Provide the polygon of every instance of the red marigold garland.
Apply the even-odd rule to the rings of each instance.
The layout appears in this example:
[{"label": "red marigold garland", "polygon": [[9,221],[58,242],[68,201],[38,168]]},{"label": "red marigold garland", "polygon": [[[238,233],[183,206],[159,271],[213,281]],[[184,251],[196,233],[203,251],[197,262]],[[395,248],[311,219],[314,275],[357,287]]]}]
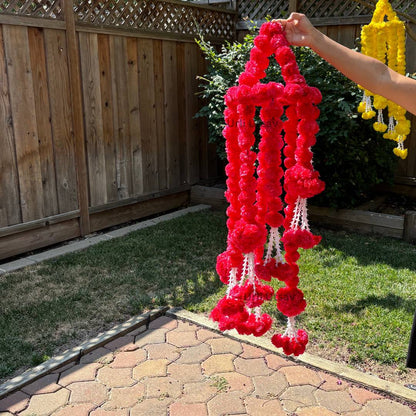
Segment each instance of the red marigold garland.
[{"label": "red marigold garland", "polygon": [[[295,57],[278,22],[267,22],[261,26],[259,35],[255,39],[245,70],[239,77],[239,85],[229,89],[225,96],[226,108],[224,114],[226,125],[223,134],[225,138],[228,163],[226,167],[227,181],[226,199],[229,203],[227,224],[228,230],[227,249],[217,257],[217,271],[223,283],[229,285],[225,297],[221,299],[211,313],[211,318],[218,322],[220,330],[236,329],[240,334],[252,334],[259,337],[271,329],[272,319],[268,314],[262,313],[261,307],[264,302],[270,300],[274,293],[272,287],[264,283],[275,277],[286,284],[276,292],[277,307],[288,319],[286,333],[272,336],[273,345],[282,348],[287,355],[304,353],[308,338],[306,331],[295,329],[295,317],[304,311],[306,304],[303,293],[297,286],[299,282],[297,261],[299,257],[298,248],[308,249],[319,243],[320,237],[312,235],[307,218],[307,199],[321,192],[325,187],[313,167],[311,147],[316,143],[315,134],[320,130],[316,121],[320,113],[316,106],[322,98],[318,89],[308,86],[304,78],[299,72]],[[285,85],[272,82],[265,84],[260,83],[268,66],[271,54],[280,65]],[[256,107],[261,107],[260,116],[263,123],[260,130],[261,138],[258,155],[253,151],[255,126],[254,121]],[[282,181],[286,194],[283,216]],[[285,157],[284,164],[286,171],[282,169],[282,148]],[[283,226],[284,232],[281,238],[278,229]],[[282,122],[281,117],[285,112],[287,120]],[[284,258],[281,252],[281,242],[285,252]]]}]

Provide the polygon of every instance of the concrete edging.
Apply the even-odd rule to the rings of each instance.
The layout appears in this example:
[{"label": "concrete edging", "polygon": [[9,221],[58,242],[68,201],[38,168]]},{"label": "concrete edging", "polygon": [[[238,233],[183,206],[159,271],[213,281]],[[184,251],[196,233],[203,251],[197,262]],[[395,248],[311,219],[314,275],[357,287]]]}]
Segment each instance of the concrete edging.
[{"label": "concrete edging", "polygon": [[51,259],[70,253],[82,250],[96,244],[116,238],[124,236],[132,232],[152,226],[157,224],[163,222],[186,215],[187,214],[202,211],[210,208],[210,206],[205,204],[198,204],[151,219],[143,221],[127,226],[119,228],[109,232],[92,236],[67,244],[62,245],[55,248],[39,252],[39,253],[27,256],[17,260],[0,264],[0,274],[13,271],[32,265],[36,264],[42,261]]},{"label": "concrete edging", "polygon": [[[335,375],[378,391],[397,398],[416,403],[416,392],[408,389],[396,383],[380,379],[378,377],[363,373],[359,371],[338,363],[306,353],[298,357],[289,357],[281,353],[281,350],[274,347],[270,340],[262,337],[246,336],[240,335],[234,330],[230,331],[224,331],[224,335],[237,340],[242,341],[256,347],[260,347],[291,361],[331,373]],[[218,329],[216,324],[205,316],[198,315],[181,308],[174,308],[166,311],[167,316],[178,318],[198,325],[214,331],[218,333],[222,333]]]},{"label": "concrete edging", "polygon": [[148,328],[149,324],[154,320],[165,314],[169,308],[168,306],[155,309],[132,318],[121,324],[115,326],[109,330],[99,334],[95,337],[88,340],[73,348],[66,351],[61,354],[46,361],[40,365],[31,369],[20,375],[13,378],[0,386],[0,399],[21,388],[35,381],[46,374],[74,361],[78,361],[83,356],[117,338],[127,333],[144,325]]}]

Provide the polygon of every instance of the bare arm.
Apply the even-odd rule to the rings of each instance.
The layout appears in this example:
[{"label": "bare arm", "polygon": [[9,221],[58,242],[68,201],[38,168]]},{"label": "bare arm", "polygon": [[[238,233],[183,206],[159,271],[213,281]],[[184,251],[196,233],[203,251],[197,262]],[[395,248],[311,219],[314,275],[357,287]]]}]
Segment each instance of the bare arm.
[{"label": "bare arm", "polygon": [[284,27],[287,38],[290,43],[297,46],[308,46],[337,69],[354,82],[360,85],[374,93],[381,95],[400,105],[410,112],[416,115],[416,80],[400,75],[379,61],[343,46],[323,34],[312,25],[304,15],[296,13],[292,13],[288,20],[279,20]]}]

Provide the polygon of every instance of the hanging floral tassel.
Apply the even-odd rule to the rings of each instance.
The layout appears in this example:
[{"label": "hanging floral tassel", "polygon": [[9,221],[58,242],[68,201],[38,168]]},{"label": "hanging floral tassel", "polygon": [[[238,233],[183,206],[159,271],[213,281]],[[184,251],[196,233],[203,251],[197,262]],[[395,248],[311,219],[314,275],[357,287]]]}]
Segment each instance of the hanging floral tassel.
[{"label": "hanging floral tassel", "polygon": [[[403,23],[397,16],[388,0],[378,0],[372,19],[369,25],[363,26],[361,33],[362,53],[377,59],[386,64],[395,71],[403,75],[405,74],[405,28]],[[395,155],[403,159],[407,158],[408,150],[404,148],[403,142],[406,140],[406,136],[410,134],[410,121],[406,119],[405,114],[407,110],[379,95],[375,95],[368,90],[364,90],[363,98],[358,107],[358,111],[362,114],[362,119],[371,119],[377,115],[377,121],[372,125],[376,131],[384,133],[383,137],[397,142],[397,146],[393,151]],[[382,111],[387,107],[389,119],[388,125],[384,123]],[[373,103],[370,101],[373,96]],[[377,112],[373,110],[373,106]]]},{"label": "hanging floral tassel", "polygon": [[[316,142],[315,135],[319,129],[317,122],[319,111],[316,105],[322,100],[319,90],[308,86],[300,73],[293,53],[278,22],[266,22],[260,29],[244,71],[239,78],[239,85],[229,89],[225,96],[226,108],[224,114],[226,126],[223,132],[225,138],[228,163],[226,167],[227,181],[226,199],[229,203],[227,225],[228,229],[227,250],[217,257],[217,271],[221,279],[228,287],[225,295],[211,313],[211,318],[218,322],[220,330],[236,329],[240,334],[264,335],[271,327],[272,318],[261,311],[262,304],[272,298],[274,291],[270,285],[264,284],[275,278],[285,283],[276,293],[277,307],[288,319],[288,325],[284,334],[273,335],[272,342],[278,347],[282,347],[286,354],[298,355],[304,352],[308,337],[305,330],[295,330],[295,317],[305,310],[306,304],[302,291],[297,287],[299,282],[297,261],[299,257],[298,248],[313,248],[321,239],[311,233],[307,218],[307,199],[324,190],[324,184],[319,178],[318,172],[313,169],[311,148]],[[259,81],[265,77],[271,54],[280,65],[286,86],[272,82],[264,85]],[[258,155],[253,151],[256,107],[261,107],[260,116],[262,122]],[[286,193],[284,211],[281,197],[283,185]],[[282,167],[282,148],[285,156],[284,164],[286,171]],[[282,238],[278,229],[283,226],[284,232]],[[281,242],[285,251],[284,257],[281,251]],[[285,112],[286,122],[280,120]]]}]

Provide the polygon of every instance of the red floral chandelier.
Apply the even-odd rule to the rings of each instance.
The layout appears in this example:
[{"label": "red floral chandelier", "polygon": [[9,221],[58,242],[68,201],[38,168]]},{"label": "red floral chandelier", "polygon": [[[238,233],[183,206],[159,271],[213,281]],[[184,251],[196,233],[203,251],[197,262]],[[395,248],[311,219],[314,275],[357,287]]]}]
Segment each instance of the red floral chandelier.
[{"label": "red floral chandelier", "polygon": [[[236,329],[240,334],[262,336],[271,328],[272,318],[261,310],[262,304],[273,297],[274,289],[265,283],[276,277],[285,284],[276,291],[277,309],[288,318],[287,328],[284,334],[277,334],[272,337],[273,345],[283,348],[285,354],[302,354],[308,341],[307,332],[295,329],[295,317],[304,311],[306,304],[303,292],[298,288],[299,278],[299,268],[296,263],[300,256],[298,248],[309,249],[318,244],[321,238],[310,233],[307,215],[307,199],[323,191],[325,185],[319,178],[319,173],[313,168],[311,147],[316,143],[315,135],[319,129],[317,121],[319,110],[316,106],[322,99],[318,89],[307,85],[298,68],[295,57],[278,22],[266,22],[261,27],[250,54],[250,58],[238,80],[238,86],[230,87],[225,96],[226,107],[224,114],[226,125],[223,134],[225,138],[228,163],[226,167],[227,185],[226,198],[229,203],[227,224],[228,230],[227,249],[217,257],[217,271],[222,282],[228,285],[226,294],[211,312],[211,318],[218,323],[220,330]],[[273,82],[265,84],[259,81],[265,77],[271,54],[280,66],[285,85]],[[261,121],[259,151],[253,151],[256,107],[260,107],[260,117]],[[285,192],[284,204],[282,200],[282,181]],[[278,234],[281,226],[284,231],[282,237]],[[282,148],[284,156],[284,170],[282,166]],[[283,257],[281,250],[281,242],[285,253]],[[284,113],[287,120],[281,120]]]}]

